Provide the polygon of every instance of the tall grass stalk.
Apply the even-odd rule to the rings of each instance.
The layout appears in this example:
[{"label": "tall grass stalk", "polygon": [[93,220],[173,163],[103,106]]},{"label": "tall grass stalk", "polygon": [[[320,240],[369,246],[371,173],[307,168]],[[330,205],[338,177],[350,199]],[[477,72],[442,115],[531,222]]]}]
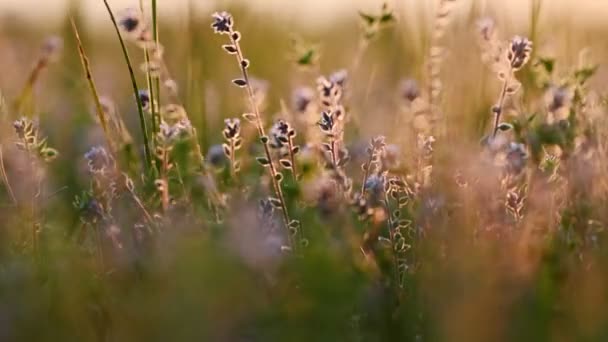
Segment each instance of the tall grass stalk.
[{"label": "tall grass stalk", "polygon": [[3,151],[3,147],[4,146],[0,145],[0,176],[1,176],[11,200],[13,203],[13,205],[17,205],[17,201],[9,181],[4,164]]},{"label": "tall grass stalk", "polygon": [[[157,119],[157,113],[159,109],[154,103],[159,103],[160,99],[156,99],[156,93],[154,90],[150,68],[147,68],[146,73],[146,80],[148,88],[148,92],[150,97],[151,109],[151,115],[152,119],[151,121],[152,125],[151,129],[153,137],[157,133],[158,129],[157,124],[158,126]],[[144,44],[143,50],[144,48],[144,56],[146,65],[150,65],[150,56],[148,46]],[[140,11],[144,14],[144,4],[143,0],[140,0]]]},{"label": "tall grass stalk", "polygon": [[135,97],[140,121],[140,127],[142,131],[144,141],[144,145],[146,164],[149,169],[152,167],[152,156],[150,148],[150,140],[147,131],[147,127],[142,104],[139,94],[139,90],[132,65],[127,49],[117,24],[116,19],[107,0],[103,0],[105,6],[109,15],[120,43],[121,47],[128,69],[132,85],[134,97]]},{"label": "tall grass stalk", "polygon": [[81,62],[88,84],[90,91],[94,101],[96,112],[109,147],[114,153],[113,146],[113,142],[110,134],[108,129],[107,122],[106,114],[101,103],[99,95],[91,72],[90,65],[88,58],[85,52],[75,23],[72,17],[71,20],[71,24],[75,37],[77,44],[79,55]]},{"label": "tall grass stalk", "polygon": [[[157,130],[160,123],[160,114],[159,112],[161,95],[160,78],[156,77],[157,78],[153,78],[154,90],[154,95],[158,103],[159,107],[156,109],[153,108],[153,121],[158,121],[156,122]],[[153,38],[157,47],[159,46],[158,20],[157,5],[157,0],[151,0],[152,22]],[[154,108],[154,103],[152,103],[152,104]],[[157,131],[154,132],[156,135]]]},{"label": "tall grass stalk", "polygon": [[253,112],[253,118],[252,120],[256,127],[263,146],[266,160],[269,171],[272,184],[276,195],[280,203],[280,208],[289,239],[289,243],[292,250],[296,248],[290,228],[292,221],[289,216],[288,210],[279,179],[277,179],[280,175],[273,161],[271,152],[268,143],[269,138],[266,134],[253,88],[251,84],[249,74],[247,70],[249,63],[245,58],[239,42],[240,38],[240,33],[234,30],[231,24],[227,32],[230,39],[231,45],[234,49],[234,55],[236,56],[243,79],[244,84],[248,97],[250,103],[250,107]]}]

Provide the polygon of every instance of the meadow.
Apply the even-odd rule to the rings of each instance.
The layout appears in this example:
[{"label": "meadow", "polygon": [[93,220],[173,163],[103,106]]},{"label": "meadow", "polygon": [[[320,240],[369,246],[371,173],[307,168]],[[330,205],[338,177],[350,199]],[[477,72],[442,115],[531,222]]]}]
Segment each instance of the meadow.
[{"label": "meadow", "polygon": [[336,15],[294,19],[283,12],[256,11],[254,6],[225,0],[200,11],[194,5],[180,17],[165,15],[155,0],[136,1],[124,8],[109,0],[98,0],[97,24],[88,23],[81,1],[71,1],[57,26],[0,15],[0,341],[603,341],[608,338],[608,248],[604,229],[608,222],[608,115],[606,22],[599,11],[594,17],[578,16],[545,0],[520,1],[517,12],[502,11],[499,2],[454,0],[374,2],[364,8],[351,7]]}]

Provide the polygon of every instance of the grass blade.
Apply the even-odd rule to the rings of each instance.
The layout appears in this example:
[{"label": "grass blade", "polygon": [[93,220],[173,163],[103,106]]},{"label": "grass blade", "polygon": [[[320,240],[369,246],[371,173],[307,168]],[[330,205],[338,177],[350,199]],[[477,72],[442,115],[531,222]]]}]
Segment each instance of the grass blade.
[{"label": "grass blade", "polygon": [[119,40],[121,47],[128,69],[132,85],[135,98],[136,99],[141,128],[144,140],[144,147],[147,166],[150,168],[152,164],[152,157],[150,147],[150,141],[148,135],[145,117],[144,115],[142,103],[138,93],[139,91],[133,69],[127,49],[117,24],[116,19],[107,0],[103,0],[105,6],[107,10]]},{"label": "grass blade", "polygon": [[77,43],[79,55],[88,84],[90,90],[95,104],[96,112],[104,133],[104,135],[111,150],[112,150],[112,141],[108,130],[106,116],[102,106],[100,100],[90,68],[90,64],[88,58],[85,53],[76,25],[72,17],[71,22],[72,27]]}]

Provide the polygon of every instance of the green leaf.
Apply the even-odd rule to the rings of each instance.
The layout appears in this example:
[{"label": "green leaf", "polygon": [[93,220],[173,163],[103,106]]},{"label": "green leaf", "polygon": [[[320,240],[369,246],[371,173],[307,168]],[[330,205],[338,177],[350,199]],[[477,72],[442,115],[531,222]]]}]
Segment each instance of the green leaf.
[{"label": "green leaf", "polygon": [[366,25],[370,26],[374,24],[378,19],[380,19],[375,16],[361,12],[359,12],[359,15],[360,17]]},{"label": "green leaf", "polygon": [[297,58],[296,63],[301,66],[309,66],[314,64],[316,53],[315,49],[311,48],[307,50],[301,55],[301,56]]}]

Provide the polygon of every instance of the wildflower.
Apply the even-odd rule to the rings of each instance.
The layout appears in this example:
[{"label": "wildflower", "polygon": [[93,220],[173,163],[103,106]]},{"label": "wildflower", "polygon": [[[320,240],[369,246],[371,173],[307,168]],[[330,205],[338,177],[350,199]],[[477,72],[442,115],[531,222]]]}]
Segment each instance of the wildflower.
[{"label": "wildflower", "polygon": [[118,23],[119,27],[126,33],[131,36],[135,36],[139,35],[144,28],[145,24],[143,23],[143,19],[140,11],[134,8],[128,8],[121,14]]},{"label": "wildflower", "polygon": [[330,75],[329,78],[322,76],[317,79],[317,89],[320,95],[323,104],[328,107],[337,105],[340,101],[342,97],[343,91],[344,86],[347,78],[347,71],[341,70]]},{"label": "wildflower", "polygon": [[229,140],[234,139],[239,137],[240,133],[240,120],[235,118],[231,118],[233,119],[225,119],[225,129],[223,130],[223,134],[225,138],[225,139]]},{"label": "wildflower", "polygon": [[143,63],[140,65],[140,69],[143,73],[148,74],[153,78],[159,78],[161,77],[162,69],[161,64],[156,61],[152,60]]},{"label": "wildflower", "polygon": [[212,14],[214,20],[211,26],[214,30],[215,33],[223,34],[227,34],[231,32],[233,23],[231,14],[227,12],[223,11],[221,12],[216,12]]},{"label": "wildflower", "polygon": [[112,163],[112,158],[105,148],[100,146],[94,146],[89,151],[84,154],[84,158],[86,159],[89,167],[89,171],[93,173],[104,173],[106,169],[110,167]]},{"label": "wildflower", "polygon": [[163,82],[164,87],[173,95],[176,96],[178,93],[179,88],[177,83],[175,80],[171,79],[168,79]]},{"label": "wildflower", "polygon": [[42,58],[47,61],[55,61],[55,60],[63,48],[64,43],[62,38],[58,36],[49,36],[44,42],[42,49]]},{"label": "wildflower", "polygon": [[285,146],[285,145],[289,143],[289,139],[295,137],[296,133],[294,129],[292,128],[290,124],[283,120],[280,120],[275,123],[271,129],[270,133],[273,139],[270,144],[272,148],[281,148]]},{"label": "wildflower", "polygon": [[331,96],[332,95],[332,91],[334,88],[334,84],[329,80],[323,76],[321,76],[317,81],[317,88],[320,94],[323,98],[327,98]]},{"label": "wildflower", "polygon": [[163,119],[172,124],[184,120],[188,120],[188,116],[186,111],[184,107],[180,105],[176,104],[168,104],[161,109],[161,115]]},{"label": "wildflower", "polygon": [[483,40],[487,41],[491,41],[493,38],[495,34],[495,23],[493,19],[488,17],[480,19],[477,23],[477,26],[480,34]]},{"label": "wildflower", "polygon": [[507,151],[506,160],[506,167],[507,171],[511,173],[518,174],[523,171],[527,161],[528,155],[525,145],[520,143],[511,142],[508,147]]},{"label": "wildflower", "polygon": [[555,112],[564,107],[569,103],[571,96],[567,88],[563,87],[553,87],[548,93],[549,100],[548,109],[551,112]]},{"label": "wildflower", "polygon": [[206,157],[206,161],[210,164],[216,167],[221,167],[227,160],[226,156],[224,152],[223,146],[219,144],[210,147],[207,153]]},{"label": "wildflower", "polygon": [[385,186],[385,177],[378,175],[371,175],[366,181],[364,185],[366,193],[370,194],[370,201],[373,203],[378,203],[382,197]]},{"label": "wildflower", "polygon": [[321,119],[318,124],[321,129],[321,131],[327,135],[332,135],[334,130],[335,125],[334,116],[332,112],[330,111],[323,111],[321,114]]},{"label": "wildflower", "polygon": [[400,93],[401,97],[411,102],[418,98],[420,95],[420,91],[418,85],[416,81],[412,79],[406,79],[401,82],[400,89],[401,89]]},{"label": "wildflower", "polygon": [[344,69],[339,69],[341,70],[336,71],[329,76],[329,81],[342,87],[344,86],[348,77],[348,71]]},{"label": "wildflower", "polygon": [[507,56],[509,62],[514,70],[519,70],[526,64],[530,57],[532,50],[532,42],[526,38],[517,36],[511,40]]},{"label": "wildflower", "polygon": [[30,121],[25,118],[21,118],[13,122],[13,126],[17,135],[18,135],[20,139],[21,139],[25,138],[32,129],[33,125]]},{"label": "wildflower", "polygon": [[192,127],[190,122],[187,118],[183,118],[174,124],[170,125],[163,120],[159,126],[159,136],[165,143],[170,144],[175,142],[191,132]]},{"label": "wildflower", "polygon": [[306,87],[302,87],[295,90],[292,95],[292,105],[294,109],[298,112],[302,113],[306,111],[309,105],[314,98],[314,91],[310,88]]},{"label": "wildflower", "polygon": [[392,144],[391,145],[387,145],[384,149],[382,156],[382,160],[383,168],[386,169],[390,169],[398,166],[399,162],[399,158],[400,150],[398,145]]},{"label": "wildflower", "polygon": [[431,156],[434,150],[434,149],[433,145],[436,140],[435,140],[434,136],[426,136],[422,134],[418,134],[417,138],[417,142],[418,148],[424,156]]},{"label": "wildflower", "polygon": [[143,109],[145,110],[149,110],[150,108],[151,100],[150,95],[148,90],[139,90],[138,95],[140,101]]}]

